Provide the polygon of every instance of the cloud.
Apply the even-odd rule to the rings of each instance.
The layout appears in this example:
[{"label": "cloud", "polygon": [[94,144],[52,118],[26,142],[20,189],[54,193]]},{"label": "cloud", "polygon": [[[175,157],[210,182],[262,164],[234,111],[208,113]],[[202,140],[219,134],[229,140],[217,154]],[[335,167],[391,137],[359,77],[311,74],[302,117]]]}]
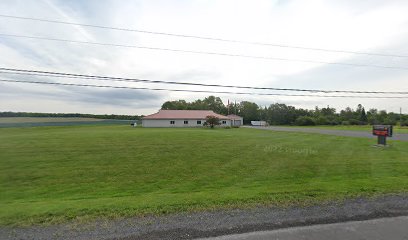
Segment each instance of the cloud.
[{"label": "cloud", "polygon": [[[135,29],[242,40],[321,48],[408,55],[406,44],[408,37],[408,3],[404,1],[323,1],[319,0],[305,1],[278,1],[260,0],[255,4],[245,1],[232,0],[228,1],[119,1],[10,1],[0,1],[4,14],[51,19],[72,22],[121,27]],[[259,60],[244,58],[175,53],[127,48],[108,47],[35,40],[0,37],[0,66],[76,73],[227,85],[298,88],[381,90],[406,90],[407,70],[353,67],[285,61]],[[216,52],[319,61],[401,66],[407,66],[408,58],[390,58],[339,53],[333,53],[296,49],[221,42],[73,26],[2,18],[0,24],[3,33],[50,37],[76,40]],[[22,84],[0,83],[0,107],[9,109],[35,109],[39,111],[80,111],[145,114],[155,111],[164,101],[184,98],[189,101],[211,95],[206,94],[87,88]],[[356,105],[361,102],[371,107],[383,108],[394,111],[400,106],[408,104],[406,100],[327,99],[315,98],[250,96],[219,94],[223,100],[250,100],[266,106],[277,101],[307,108],[330,105],[339,108]],[[56,79],[14,76],[13,79],[32,79],[76,83],[102,84],[120,86],[221,90],[216,88],[91,81],[68,79]],[[1,74],[2,78],[11,76]]]},{"label": "cloud", "polygon": [[111,105],[115,106],[118,105],[130,107],[151,107],[155,106],[157,102],[163,101],[163,97],[158,93],[145,90],[119,90],[113,89],[105,90],[103,89],[93,90],[88,89],[88,90],[75,91],[75,95],[66,98],[79,102],[89,102],[98,104],[103,105]]}]

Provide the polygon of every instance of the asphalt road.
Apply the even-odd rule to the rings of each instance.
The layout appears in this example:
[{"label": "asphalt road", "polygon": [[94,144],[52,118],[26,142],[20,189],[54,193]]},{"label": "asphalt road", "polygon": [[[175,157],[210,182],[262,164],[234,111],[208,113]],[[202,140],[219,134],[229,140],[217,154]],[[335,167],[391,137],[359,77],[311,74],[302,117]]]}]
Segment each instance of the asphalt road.
[{"label": "asphalt road", "polygon": [[249,233],[230,235],[204,239],[208,240],[279,240],[328,240],[326,239],[337,240],[404,240],[408,239],[408,217],[403,217],[385,218],[372,220],[348,222],[322,225],[315,225],[303,227],[298,227],[283,229],[268,231],[262,231]]},{"label": "asphalt road", "polygon": [[[371,132],[369,131],[358,131],[336,130],[323,129],[313,128],[304,128],[288,127],[274,126],[262,127],[250,126],[246,126],[244,127],[250,128],[268,130],[277,131],[292,132],[313,133],[340,136],[354,137],[371,138],[376,138],[376,136],[373,136]],[[408,141],[408,134],[400,134],[394,133],[394,136],[387,139],[391,140]]]}]

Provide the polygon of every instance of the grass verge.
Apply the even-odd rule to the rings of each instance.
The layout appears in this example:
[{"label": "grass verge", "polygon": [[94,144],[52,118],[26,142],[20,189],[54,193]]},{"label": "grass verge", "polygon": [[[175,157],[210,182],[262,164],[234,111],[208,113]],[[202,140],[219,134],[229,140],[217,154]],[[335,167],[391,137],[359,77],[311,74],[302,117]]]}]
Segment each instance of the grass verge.
[{"label": "grass verge", "polygon": [[[325,125],[322,125],[318,126],[291,126],[289,127],[308,128],[326,129],[329,130],[338,130],[357,131],[362,131],[371,132],[372,130],[372,126],[370,125],[341,125],[331,126]],[[408,134],[408,127],[394,126],[393,129],[395,133],[397,133]]]}]

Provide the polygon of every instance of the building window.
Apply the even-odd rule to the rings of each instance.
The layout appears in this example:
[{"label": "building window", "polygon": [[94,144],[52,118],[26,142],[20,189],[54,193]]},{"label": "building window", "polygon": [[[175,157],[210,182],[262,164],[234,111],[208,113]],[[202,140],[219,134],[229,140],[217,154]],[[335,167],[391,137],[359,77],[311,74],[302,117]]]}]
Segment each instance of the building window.
[{"label": "building window", "polygon": [[184,124],[188,124],[188,120],[187,122],[185,119]]},{"label": "building window", "polygon": [[222,124],[226,124],[226,121],[224,120],[223,119]]},{"label": "building window", "polygon": [[170,124],[173,125],[175,124],[175,121],[170,121]]},{"label": "building window", "polygon": [[198,120],[197,123],[199,125],[201,125],[201,120]]}]

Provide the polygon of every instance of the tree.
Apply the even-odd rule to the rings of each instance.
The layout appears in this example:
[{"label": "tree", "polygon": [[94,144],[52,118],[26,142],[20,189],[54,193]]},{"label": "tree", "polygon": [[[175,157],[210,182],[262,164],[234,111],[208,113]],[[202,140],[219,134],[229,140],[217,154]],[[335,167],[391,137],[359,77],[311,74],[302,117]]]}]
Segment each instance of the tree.
[{"label": "tree", "polygon": [[235,114],[240,116],[240,112],[241,106],[240,108],[240,103],[232,102],[230,102],[228,106],[227,104],[227,115],[228,113],[231,114]]},{"label": "tree", "polygon": [[320,110],[320,114],[327,117],[330,116],[334,116],[336,113],[336,109],[334,108],[330,108],[328,105],[327,108],[323,108]]},{"label": "tree", "polygon": [[[342,110],[338,113],[335,108],[326,107],[320,108],[317,106],[312,110],[295,107],[280,103],[276,103],[272,104],[267,107],[259,106],[255,102],[241,101],[240,103],[230,102],[229,106],[225,106],[220,98],[215,96],[208,96],[208,97],[190,102],[184,100],[170,101],[166,102],[162,105],[162,109],[185,110],[212,110],[216,113],[225,115],[229,113],[238,115],[244,118],[244,124],[250,124],[251,121],[265,121],[272,125],[285,125],[312,124],[313,121],[316,125],[328,125],[347,124],[351,125],[374,124],[395,124],[398,122],[403,122],[408,121],[408,115],[401,115],[383,110],[371,109],[366,111],[362,104],[358,104],[355,109],[348,107]],[[299,121],[295,121],[300,117],[311,117],[312,121],[309,119],[300,118]],[[4,116],[9,116],[15,113],[3,113]],[[25,113],[36,117],[37,113]],[[107,116],[103,118],[113,118],[113,116]]]},{"label": "tree", "polygon": [[256,103],[245,101],[244,101],[240,103],[240,111],[239,111],[241,115],[239,116],[243,117],[244,121],[244,124],[248,124],[252,121],[258,121],[260,120],[260,116],[259,107]]},{"label": "tree", "polygon": [[360,121],[364,123],[365,124],[367,124],[368,120],[364,107],[363,107],[360,114]]},{"label": "tree", "polygon": [[356,113],[360,114],[362,112],[363,108],[364,107],[360,104],[358,104],[356,111]]},{"label": "tree", "polygon": [[386,111],[384,110],[383,110],[379,111],[379,112],[376,119],[378,120],[376,121],[380,124],[384,124],[386,121],[388,115]]},{"label": "tree", "polygon": [[227,112],[227,108],[219,97],[212,96],[208,96],[210,97],[205,98],[202,102],[206,108],[207,109],[212,110],[216,113],[222,114],[226,114]]},{"label": "tree", "polygon": [[184,100],[179,100],[175,101],[168,101],[164,103],[163,104],[161,108],[161,109],[166,110],[183,110],[187,109],[189,103],[188,103]]},{"label": "tree", "polygon": [[203,124],[206,126],[211,126],[209,127],[213,128],[215,127],[213,126],[220,125],[220,121],[218,117],[212,116],[211,115],[206,117],[206,122]]},{"label": "tree", "polygon": [[284,104],[274,103],[276,104],[271,104],[268,109],[268,120],[269,124],[274,125],[284,125],[293,124],[295,121],[297,117],[296,111],[295,107]]},{"label": "tree", "polygon": [[354,112],[350,107],[346,107],[345,109],[340,111],[340,117],[342,121],[347,121],[354,118]]},{"label": "tree", "polygon": [[378,114],[378,110],[373,108],[371,110],[370,108],[368,112],[367,110],[367,115],[368,123],[372,125],[377,124],[378,124],[377,116]]},{"label": "tree", "polygon": [[223,114],[227,114],[227,109],[220,98],[218,97],[213,96],[209,96],[202,100],[199,99],[192,102],[188,102],[184,100],[170,101],[165,102],[162,106],[161,109],[166,110],[212,110],[216,113]]}]

